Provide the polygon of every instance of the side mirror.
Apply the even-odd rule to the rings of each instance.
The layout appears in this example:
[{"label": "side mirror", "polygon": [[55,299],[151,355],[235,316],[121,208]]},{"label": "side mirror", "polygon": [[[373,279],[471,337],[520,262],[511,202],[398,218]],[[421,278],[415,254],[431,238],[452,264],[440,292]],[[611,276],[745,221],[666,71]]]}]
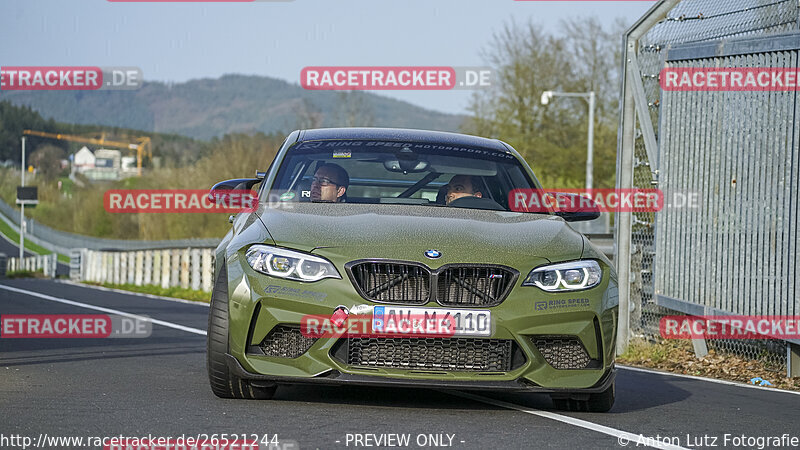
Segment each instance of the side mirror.
[{"label": "side mirror", "polygon": [[208,198],[212,203],[217,204],[227,202],[228,199],[225,191],[250,191],[253,186],[263,181],[263,178],[241,178],[239,179],[232,179],[219,182],[212,187],[208,195]]},{"label": "side mirror", "polygon": [[555,193],[556,197],[562,197],[558,201],[559,208],[555,210],[555,215],[562,217],[565,221],[570,222],[588,221],[598,219],[601,215],[598,205],[592,200],[578,194],[557,192],[559,193]]}]

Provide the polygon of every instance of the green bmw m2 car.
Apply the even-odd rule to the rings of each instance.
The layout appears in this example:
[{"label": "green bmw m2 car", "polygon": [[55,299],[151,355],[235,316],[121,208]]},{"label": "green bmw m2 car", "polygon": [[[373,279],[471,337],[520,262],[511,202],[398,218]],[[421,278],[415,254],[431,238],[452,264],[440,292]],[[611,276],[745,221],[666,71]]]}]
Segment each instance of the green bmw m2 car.
[{"label": "green bmw m2 car", "polygon": [[616,275],[610,261],[568,222],[598,218],[597,209],[532,211],[520,206],[519,199],[543,189],[529,166],[512,147],[502,141],[450,133],[399,129],[345,128],[295,131],[285,140],[268,170],[253,178],[222,181],[212,188],[212,197],[231,189],[257,190],[258,203],[232,218],[232,228],[215,251],[215,283],[209,316],[207,359],[210,384],[215,395],[225,398],[268,399],[279,385],[309,383],[548,393],[559,410],[608,411],[615,401],[615,339],[618,307]]}]

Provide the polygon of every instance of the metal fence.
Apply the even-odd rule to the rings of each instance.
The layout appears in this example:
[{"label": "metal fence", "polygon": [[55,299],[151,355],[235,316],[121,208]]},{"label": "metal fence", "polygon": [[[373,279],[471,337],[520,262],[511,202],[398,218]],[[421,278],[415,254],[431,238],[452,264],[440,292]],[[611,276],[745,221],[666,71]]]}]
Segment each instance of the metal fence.
[{"label": "metal fence", "polygon": [[[658,79],[661,69],[673,67],[797,67],[800,48],[800,3],[796,0],[661,0],[625,36],[623,103],[619,141],[617,183],[620,188],[660,188],[669,203],[676,193],[698,195],[699,208],[669,208],[657,213],[619,213],[616,233],[621,302],[619,351],[624,348],[630,334],[657,335],[659,319],[666,314],[715,314],[800,315],[800,287],[797,282],[800,205],[798,193],[800,174],[800,99],[797,92],[662,92]],[[791,365],[793,344],[777,340],[739,341],[708,340],[716,350],[762,359],[768,367],[799,373],[800,367]],[[694,343],[701,354],[706,341]]]}]

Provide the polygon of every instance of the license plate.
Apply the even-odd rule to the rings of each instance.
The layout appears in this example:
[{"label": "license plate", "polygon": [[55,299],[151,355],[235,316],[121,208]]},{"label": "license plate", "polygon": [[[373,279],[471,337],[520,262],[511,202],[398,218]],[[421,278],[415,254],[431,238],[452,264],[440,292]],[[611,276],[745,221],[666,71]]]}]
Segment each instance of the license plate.
[{"label": "license plate", "polygon": [[373,331],[379,333],[384,332],[401,335],[411,326],[411,329],[426,335],[491,337],[492,333],[491,312],[487,310],[475,310],[411,307],[383,306],[373,306]]}]

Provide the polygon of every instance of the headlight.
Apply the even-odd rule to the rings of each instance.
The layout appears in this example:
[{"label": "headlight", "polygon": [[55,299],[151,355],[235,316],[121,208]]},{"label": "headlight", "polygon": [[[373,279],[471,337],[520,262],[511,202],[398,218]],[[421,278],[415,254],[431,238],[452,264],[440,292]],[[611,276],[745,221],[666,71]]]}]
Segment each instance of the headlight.
[{"label": "headlight", "polygon": [[597,262],[593,260],[583,260],[540,267],[532,270],[523,283],[524,286],[535,286],[541,289],[549,292],[572,291],[587,289],[591,288],[599,284],[602,279],[602,271]]},{"label": "headlight", "polygon": [[250,266],[256,271],[276,277],[298,281],[312,282],[327,278],[342,278],[332,263],[323,258],[286,249],[262,245],[254,245],[246,251],[246,258]]}]

